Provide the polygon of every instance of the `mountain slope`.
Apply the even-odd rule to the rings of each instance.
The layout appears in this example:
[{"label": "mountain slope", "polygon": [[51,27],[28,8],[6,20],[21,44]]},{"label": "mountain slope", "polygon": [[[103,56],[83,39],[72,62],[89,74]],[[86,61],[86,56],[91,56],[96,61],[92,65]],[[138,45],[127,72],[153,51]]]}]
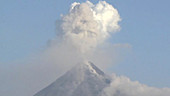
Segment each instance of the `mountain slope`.
[{"label": "mountain slope", "polygon": [[104,88],[110,84],[110,78],[103,73],[105,72],[103,72],[93,64],[91,62],[87,62],[85,63],[79,64],[74,67],[59,78],[54,82],[33,96],[100,96],[100,94],[103,89]]}]

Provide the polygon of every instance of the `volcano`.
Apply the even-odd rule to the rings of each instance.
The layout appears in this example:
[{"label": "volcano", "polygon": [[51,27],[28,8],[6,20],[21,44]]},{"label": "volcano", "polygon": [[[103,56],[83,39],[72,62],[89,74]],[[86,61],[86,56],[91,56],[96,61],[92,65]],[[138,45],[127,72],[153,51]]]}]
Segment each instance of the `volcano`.
[{"label": "volcano", "polygon": [[77,65],[72,68],[72,69],[68,71],[63,75],[56,80],[56,81],[51,84],[34,95],[35,96],[100,96],[101,92],[102,92],[103,88],[107,87],[109,85],[111,81],[110,77],[108,76],[102,71],[92,63],[90,62],[86,62],[78,64]]}]

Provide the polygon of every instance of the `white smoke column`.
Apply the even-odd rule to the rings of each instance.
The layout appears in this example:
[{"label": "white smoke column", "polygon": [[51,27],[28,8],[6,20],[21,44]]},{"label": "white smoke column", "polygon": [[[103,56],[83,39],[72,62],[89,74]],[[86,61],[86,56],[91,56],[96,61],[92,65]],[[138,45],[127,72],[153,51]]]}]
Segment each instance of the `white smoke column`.
[{"label": "white smoke column", "polygon": [[107,3],[104,1],[99,1],[99,3],[95,5],[93,4],[89,1],[86,2],[81,4],[76,2],[72,4],[72,5],[68,14],[62,17],[62,19],[61,28],[62,32],[60,36],[64,41],[64,42],[72,44],[74,47],[82,53],[85,53],[92,50],[98,45],[104,42],[110,35],[112,33],[116,32],[120,27],[117,23],[121,20],[117,10],[111,5]]},{"label": "white smoke column", "polygon": [[[117,10],[111,5],[107,3],[104,1],[100,1],[96,4],[92,4],[90,1],[86,1],[86,2],[81,4],[76,2],[73,3],[70,8],[69,12],[65,15],[62,16],[61,20],[57,22],[57,37],[53,39],[55,40],[50,40],[49,45],[41,57],[43,61],[43,63],[46,62],[51,64],[55,64],[59,70],[63,70],[61,71],[63,72],[67,70],[79,62],[90,61],[102,66],[106,66],[105,63],[108,65],[112,63],[113,64],[112,60],[113,60],[117,61],[111,57],[114,57],[110,55],[114,51],[110,52],[105,51],[106,49],[107,48],[102,49],[95,47],[103,43],[108,38],[109,38],[110,34],[117,32],[120,28],[118,24],[120,20],[121,20]],[[104,64],[101,63],[104,62]]]}]

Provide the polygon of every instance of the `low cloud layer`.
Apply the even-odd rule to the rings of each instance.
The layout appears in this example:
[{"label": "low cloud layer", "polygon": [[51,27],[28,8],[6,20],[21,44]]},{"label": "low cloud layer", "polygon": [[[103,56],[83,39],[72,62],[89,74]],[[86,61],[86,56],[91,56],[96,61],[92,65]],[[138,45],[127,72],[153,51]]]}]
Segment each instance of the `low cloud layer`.
[{"label": "low cloud layer", "polygon": [[169,96],[170,92],[170,88],[160,88],[150,87],[146,85],[142,84],[137,81],[131,81],[128,77],[122,76],[116,76],[115,73],[112,77],[112,81],[110,85],[111,86],[106,87],[103,91],[103,92],[102,96]]}]

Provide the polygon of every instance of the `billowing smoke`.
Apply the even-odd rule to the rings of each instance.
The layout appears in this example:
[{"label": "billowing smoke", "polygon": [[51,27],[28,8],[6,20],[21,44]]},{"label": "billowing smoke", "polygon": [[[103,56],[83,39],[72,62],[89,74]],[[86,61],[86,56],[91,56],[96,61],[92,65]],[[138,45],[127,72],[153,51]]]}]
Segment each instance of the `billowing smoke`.
[{"label": "billowing smoke", "polygon": [[103,92],[102,96],[169,96],[170,92],[170,88],[160,88],[150,87],[146,85],[142,84],[141,84],[137,81],[132,81],[128,78],[124,76],[116,76],[114,73],[110,86],[106,87],[103,91]]},{"label": "billowing smoke", "polygon": [[[96,4],[91,3],[90,1],[86,1],[85,3],[80,3],[74,2],[71,6],[69,11],[67,15],[62,15],[61,20],[57,20],[57,34],[55,39],[51,40],[50,40],[48,48],[45,51],[45,55],[44,60],[48,59],[48,63],[50,60],[50,63],[60,64],[59,67],[63,67],[64,68],[59,68],[64,70],[75,64],[79,62],[84,62],[84,60],[89,60],[100,65],[104,62],[110,64],[114,59],[116,62],[115,58],[112,58],[111,54],[108,52],[98,47],[98,46],[106,44],[107,43],[105,41],[109,38],[111,34],[119,31],[120,27],[118,23],[121,21],[118,11],[111,5],[107,3],[104,1],[100,1]],[[113,46],[112,44],[108,47]],[[100,62],[99,64],[97,63]]]},{"label": "billowing smoke", "polygon": [[99,3],[95,5],[93,4],[89,1],[86,2],[81,4],[76,2],[72,4],[69,13],[63,16],[59,26],[60,30],[57,38],[62,38],[62,42],[69,43],[70,43],[82,54],[92,50],[98,45],[104,42],[110,35],[112,33],[116,32],[120,27],[117,23],[121,20],[117,10],[111,5],[107,3],[104,1],[99,1]]}]

